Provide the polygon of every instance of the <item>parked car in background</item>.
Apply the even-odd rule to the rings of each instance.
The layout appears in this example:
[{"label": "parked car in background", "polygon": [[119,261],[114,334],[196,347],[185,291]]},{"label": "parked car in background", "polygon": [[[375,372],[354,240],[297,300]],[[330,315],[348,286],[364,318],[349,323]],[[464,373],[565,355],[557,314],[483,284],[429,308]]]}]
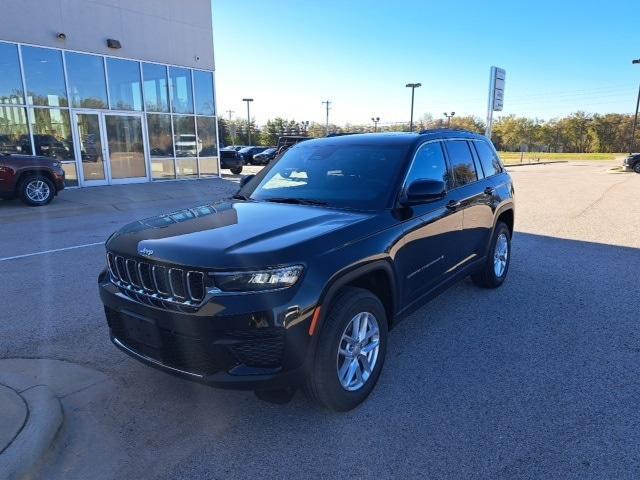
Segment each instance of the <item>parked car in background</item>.
[{"label": "parked car in background", "polygon": [[50,203],[54,196],[64,189],[65,174],[60,162],[55,159],[47,157],[4,153],[0,152],[0,197],[7,199],[19,197],[27,204],[33,206],[41,206]]},{"label": "parked car in background", "polygon": [[277,148],[273,147],[268,148],[262,152],[254,155],[253,158],[253,163],[257,165],[266,165],[275,158],[278,152]]},{"label": "parked car in background", "polygon": [[[511,258],[511,240],[514,223],[514,187],[489,139],[471,132],[442,129],[420,133],[372,134],[322,138],[296,145],[256,175],[243,177],[240,190],[230,199],[127,225],[107,239],[105,268],[97,278],[112,342],[125,353],[151,366],[199,382],[221,387],[254,389],[264,399],[274,390],[304,386],[312,398],[328,408],[343,411],[357,407],[373,390],[386,358],[388,332],[405,316],[467,275],[481,288],[498,288],[506,279]],[[500,294],[487,296],[499,312]]]},{"label": "parked car in background", "polygon": [[623,170],[629,171],[633,171],[640,174],[640,153],[636,154],[630,154],[623,162]]},{"label": "parked car in background", "polygon": [[260,153],[268,148],[268,147],[253,146],[250,146],[240,149],[238,153],[240,154],[244,162],[244,164],[249,165],[253,163],[253,158],[255,154]]},{"label": "parked car in background", "polygon": [[220,150],[220,164],[221,168],[225,169],[229,169],[233,174],[239,174],[242,172],[244,163],[242,158],[236,150],[227,147]]}]

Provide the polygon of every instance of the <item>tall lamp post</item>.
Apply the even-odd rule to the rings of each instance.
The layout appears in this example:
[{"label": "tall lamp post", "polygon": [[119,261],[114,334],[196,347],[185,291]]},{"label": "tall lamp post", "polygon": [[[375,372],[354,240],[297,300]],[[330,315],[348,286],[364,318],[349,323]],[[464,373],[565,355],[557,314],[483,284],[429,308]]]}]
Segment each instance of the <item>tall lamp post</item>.
[{"label": "tall lamp post", "polygon": [[[640,105],[640,86],[639,88],[635,113],[631,139],[630,146],[630,154],[633,154],[635,147],[635,134],[637,126],[638,116],[638,112]],[[640,64],[640,59],[636,59],[632,61],[632,64]]]},{"label": "tall lamp post", "polygon": [[410,83],[406,84],[406,88],[411,88],[412,93],[411,94],[411,106],[410,127],[410,132],[414,131],[413,130],[413,124],[414,102],[414,95],[415,89],[421,87],[421,83]]},{"label": "tall lamp post", "polygon": [[380,119],[379,115],[378,117],[372,117],[371,120],[374,124],[374,133],[377,132],[377,124],[379,123]]},{"label": "tall lamp post", "polygon": [[324,100],[326,101],[322,101],[322,105],[323,103],[326,107],[326,126],[325,124],[326,132],[326,136],[330,135],[329,134],[329,115],[330,105],[332,102],[328,100]]},{"label": "tall lamp post", "polygon": [[445,111],[443,115],[447,118],[446,128],[450,128],[450,126],[451,118],[455,116],[455,112],[452,112],[449,114],[446,112]]},{"label": "tall lamp post", "polygon": [[243,101],[247,103],[247,124],[248,140],[248,144],[251,145],[251,139],[250,118],[250,102],[252,102],[255,100],[252,98],[243,98]]}]

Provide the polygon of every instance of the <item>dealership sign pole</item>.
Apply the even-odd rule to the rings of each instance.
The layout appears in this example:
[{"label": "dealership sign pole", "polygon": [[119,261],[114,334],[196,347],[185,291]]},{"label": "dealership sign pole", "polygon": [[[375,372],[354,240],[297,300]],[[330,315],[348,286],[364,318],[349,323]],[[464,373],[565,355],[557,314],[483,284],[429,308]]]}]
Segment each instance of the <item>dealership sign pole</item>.
[{"label": "dealership sign pole", "polygon": [[505,80],[506,74],[505,70],[494,66],[492,66],[490,70],[490,80],[488,102],[488,107],[487,120],[485,134],[488,138],[491,138],[493,118],[493,111],[502,111],[503,107]]}]

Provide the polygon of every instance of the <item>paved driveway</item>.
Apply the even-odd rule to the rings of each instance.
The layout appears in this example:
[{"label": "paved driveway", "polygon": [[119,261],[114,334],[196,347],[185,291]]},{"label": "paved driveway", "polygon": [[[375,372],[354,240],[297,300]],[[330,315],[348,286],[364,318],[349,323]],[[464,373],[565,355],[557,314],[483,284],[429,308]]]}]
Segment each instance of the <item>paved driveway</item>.
[{"label": "paved driveway", "polygon": [[0,357],[47,357],[70,361],[101,371],[108,379],[87,389],[65,413],[65,426],[35,478],[303,478],[352,476],[366,478],[638,478],[640,474],[640,297],[638,287],[640,264],[640,175],[606,174],[606,166],[590,163],[512,168],[518,201],[512,269],[504,286],[496,291],[480,290],[465,280],[401,323],[390,336],[389,355],[378,386],[367,402],[354,411],[342,415],[319,409],[299,393],[286,407],[263,403],[247,392],[221,391],[183,381],[133,361],[110,345],[95,281],[105,259],[100,242],[119,225],[139,217],[202,203],[232,192],[237,186],[225,180],[98,188],[64,193],[59,199],[87,203],[73,208],[29,209],[0,201],[0,257],[4,258],[81,245],[75,249],[0,260],[0,290],[3,294],[0,328]]}]

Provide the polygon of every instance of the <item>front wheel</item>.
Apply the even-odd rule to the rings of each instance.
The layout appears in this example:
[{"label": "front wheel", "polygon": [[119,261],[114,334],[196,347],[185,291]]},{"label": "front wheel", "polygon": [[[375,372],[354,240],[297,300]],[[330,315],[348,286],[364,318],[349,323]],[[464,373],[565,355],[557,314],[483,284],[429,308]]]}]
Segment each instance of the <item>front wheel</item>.
[{"label": "front wheel", "polygon": [[306,389],[311,398],[328,408],[337,411],[347,411],[353,409],[365,400],[376,384],[382,369],[386,353],[388,327],[385,309],[378,297],[368,290],[352,287],[346,287],[340,291],[329,307],[328,313],[322,325],[314,362],[307,382]]},{"label": "front wheel", "polygon": [[488,255],[486,261],[481,270],[472,275],[472,279],[476,285],[486,288],[497,288],[504,282],[509,268],[511,256],[511,232],[508,227],[504,222],[498,222],[495,227]]},{"label": "front wheel", "polygon": [[230,168],[230,170],[233,174],[237,175],[241,173],[243,169],[243,167],[241,166],[237,167],[234,167]]},{"label": "front wheel", "polygon": [[636,162],[633,168],[634,172],[640,174],[640,161]]},{"label": "front wheel", "polygon": [[47,177],[43,175],[31,175],[24,179],[20,184],[19,190],[22,201],[28,205],[33,206],[42,206],[51,202],[55,194],[55,188],[53,182]]}]

